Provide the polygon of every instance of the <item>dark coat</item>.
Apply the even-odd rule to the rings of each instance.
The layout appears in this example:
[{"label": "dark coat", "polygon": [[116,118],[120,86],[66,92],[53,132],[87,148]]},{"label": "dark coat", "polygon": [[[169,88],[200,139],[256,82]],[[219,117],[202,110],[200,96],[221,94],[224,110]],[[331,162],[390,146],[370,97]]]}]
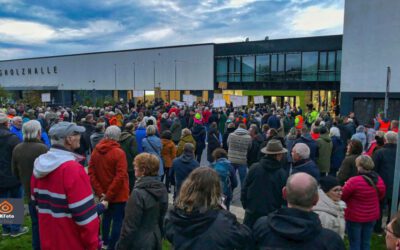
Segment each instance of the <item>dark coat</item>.
[{"label": "dark coat", "polygon": [[321,223],[317,214],[313,212],[308,212],[292,208],[282,208],[267,216],[260,218],[253,227],[253,240],[255,241],[256,249],[285,249],[308,250],[344,250],[345,246],[344,243],[338,234],[328,229],[322,228]]},{"label": "dark coat", "polygon": [[270,128],[279,129],[281,125],[280,120],[276,115],[273,115],[269,117],[267,123],[268,124]]},{"label": "dark coat", "polygon": [[305,160],[303,160],[293,163],[291,171],[291,174],[302,172],[306,173],[312,176],[319,182],[320,176],[320,172],[318,167],[313,160],[309,159]]},{"label": "dark coat", "polygon": [[209,133],[208,131],[208,136],[207,155],[207,159],[209,162],[213,162],[214,160],[212,156],[213,151],[216,149],[221,147],[221,145],[219,139],[219,132],[218,130],[214,128],[210,128]]},{"label": "dark coat", "polygon": [[127,203],[125,211],[125,216],[121,231],[120,238],[115,249],[135,249],[139,250],[156,249],[162,249],[162,243],[163,221],[168,208],[168,195],[164,184],[158,180],[158,176],[154,177],[150,176],[145,176],[138,179]]},{"label": "dark coat", "polygon": [[246,217],[253,217],[250,219],[245,217],[245,221],[250,220],[251,222],[247,224],[248,226],[252,226],[256,219],[262,216],[264,216],[280,208],[284,203],[282,195],[282,188],[285,186],[288,176],[287,172],[282,167],[282,163],[268,156],[264,156],[259,162],[252,165],[245,179],[241,192],[241,199],[242,205],[246,212]]},{"label": "dark coat", "polygon": [[239,223],[234,215],[225,210],[219,209],[213,210],[209,210],[203,213],[195,212],[189,214],[179,209],[175,208],[173,210],[169,211],[165,219],[166,237],[172,244],[175,250],[218,250],[245,249],[248,244],[251,240],[251,230],[247,227]]},{"label": "dark coat", "polygon": [[167,119],[163,118],[161,118],[160,123],[160,131],[161,129],[160,133],[161,133],[166,130],[169,130],[171,126],[171,122]]},{"label": "dark coat", "polygon": [[332,171],[337,172],[340,167],[345,157],[345,154],[346,148],[344,144],[340,138],[335,136],[331,137],[333,145],[331,157],[331,173]]},{"label": "dark coat", "polygon": [[224,133],[222,138],[223,140],[223,148],[227,151],[228,151],[228,147],[227,140],[230,134],[236,130],[236,128],[234,127],[230,128],[227,128],[225,133]]},{"label": "dark coat", "polygon": [[373,158],[375,165],[374,171],[379,174],[379,175],[383,180],[386,186],[386,198],[390,199],[392,198],[394,175],[396,156],[397,144],[385,144],[382,148],[378,150],[374,153]]},{"label": "dark coat", "polygon": [[174,176],[176,188],[176,194],[178,194],[182,184],[184,181],[195,168],[199,167],[199,163],[195,160],[194,155],[185,154],[185,151],[182,155],[174,160],[172,165],[172,169],[170,173],[171,176]]},{"label": "dark coat", "polygon": [[317,145],[316,141],[313,140],[309,134],[305,134],[307,135],[302,135],[301,137],[296,140],[295,144],[298,143],[302,143],[306,144],[309,147],[310,151],[310,159],[314,161],[316,161],[317,151]]},{"label": "dark coat", "polygon": [[182,128],[180,120],[177,117],[173,122],[170,128],[171,134],[172,138],[171,136],[172,141],[177,144],[179,141],[181,137]]},{"label": "dark coat", "polygon": [[12,170],[11,166],[13,149],[20,141],[16,135],[9,131],[7,127],[0,125],[0,190],[5,190],[10,189],[16,187],[20,185],[20,183],[16,177],[12,174]]},{"label": "dark coat", "polygon": [[247,156],[247,160],[248,166],[250,166],[254,163],[258,162],[260,160],[261,156],[260,150],[261,150],[264,140],[263,136],[261,134],[257,134],[255,138],[252,139],[252,143],[250,148],[248,151]]},{"label": "dark coat", "polygon": [[196,142],[196,152],[203,151],[205,147],[205,145],[206,131],[204,126],[196,124],[193,128],[192,131],[192,135]]},{"label": "dark coat", "polygon": [[337,177],[341,185],[343,186],[346,181],[350,178],[357,175],[358,172],[356,167],[355,160],[359,155],[352,154],[347,156],[346,156],[342,163],[338,172]]}]

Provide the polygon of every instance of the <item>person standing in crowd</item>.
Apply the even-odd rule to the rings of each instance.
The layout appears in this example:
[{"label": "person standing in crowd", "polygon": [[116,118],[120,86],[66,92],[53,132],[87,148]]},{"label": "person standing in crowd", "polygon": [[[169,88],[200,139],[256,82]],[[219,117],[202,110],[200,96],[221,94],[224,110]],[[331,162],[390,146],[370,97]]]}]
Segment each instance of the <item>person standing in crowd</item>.
[{"label": "person standing in crowd", "polygon": [[316,121],[319,115],[319,114],[313,106],[313,104],[308,104],[307,107],[308,107],[308,111],[305,115],[305,122],[308,128],[310,128],[312,124]]},{"label": "person standing in crowd", "polygon": [[347,149],[346,156],[341,165],[339,169],[337,177],[341,185],[345,185],[343,184],[350,178],[357,175],[356,158],[360,155],[362,154],[363,150],[361,142],[358,140],[351,140],[347,145]]},{"label": "person standing in crowd", "polygon": [[286,116],[285,116],[283,120],[284,134],[287,135],[289,133],[290,129],[294,127],[295,125],[295,119],[293,117],[291,112],[288,112]]},{"label": "person standing in crowd", "polygon": [[170,170],[172,166],[173,161],[176,157],[176,151],[177,151],[176,147],[174,143],[171,139],[172,138],[170,130],[166,130],[162,133],[161,137],[162,147],[161,155],[164,162],[164,175],[166,179],[165,184],[168,193],[170,192],[171,178],[170,174]]},{"label": "person standing in crowd", "polygon": [[380,210],[381,214],[380,218],[375,225],[375,233],[382,233],[382,211],[387,205],[388,209],[388,218],[386,224],[389,223],[390,216],[391,212],[391,204],[392,200],[394,175],[396,159],[397,143],[397,133],[390,131],[385,134],[386,143],[381,149],[377,150],[373,156],[373,160],[375,165],[375,171],[383,180],[386,186],[386,191],[385,200],[381,204]]},{"label": "person standing in crowd", "polygon": [[390,130],[396,133],[398,133],[399,127],[399,121],[397,120],[392,120],[391,123]]},{"label": "person standing in crowd", "polygon": [[18,138],[21,143],[23,141],[22,128],[22,118],[19,116],[14,116],[11,121],[11,124],[10,131],[15,134]]},{"label": "person standing in crowd", "polygon": [[313,211],[318,214],[320,220],[323,228],[329,229],[335,232],[340,235],[342,239],[344,239],[345,231],[345,224],[344,213],[345,203],[341,200],[342,192],[342,188],[339,183],[336,177],[330,176],[325,176],[321,178],[319,183],[321,188],[318,191],[319,199],[317,204],[313,207]]},{"label": "person standing in crowd", "polygon": [[336,176],[337,172],[339,169],[345,157],[345,146],[341,139],[340,138],[340,130],[336,127],[332,127],[330,130],[330,135],[332,142],[332,152],[330,160],[330,170],[329,175],[337,177]]},{"label": "person standing in crowd", "polygon": [[301,136],[296,140],[295,144],[299,143],[303,143],[306,144],[309,148],[310,152],[310,156],[311,160],[316,161],[317,151],[317,146],[318,148],[316,141],[312,139],[312,138],[307,127],[303,127],[301,130]]},{"label": "person standing in crowd", "polygon": [[32,249],[39,250],[40,248],[39,229],[37,213],[35,206],[31,199],[31,194],[30,190],[31,184],[31,177],[33,172],[34,162],[37,157],[41,155],[46,153],[48,150],[47,146],[40,141],[42,128],[39,122],[35,120],[30,120],[23,125],[22,130],[24,141],[16,146],[13,151],[12,156],[12,169],[13,173],[22,184],[23,188],[24,186],[25,199],[29,201],[28,205],[29,207],[29,213],[31,218],[32,228]]},{"label": "person standing in crowd", "polygon": [[172,124],[170,128],[170,131],[172,136],[172,140],[175,144],[176,145],[178,144],[182,134],[182,126],[180,121],[179,118],[174,115],[172,115],[176,113],[172,113],[171,116],[173,120]]},{"label": "person standing in crowd", "polygon": [[223,148],[218,148],[213,151],[213,157],[216,161],[211,164],[211,166],[218,174],[220,178],[223,195],[223,202],[227,210],[229,210],[230,206],[233,196],[233,191],[236,187],[238,183],[237,182],[237,178],[235,174],[235,171],[230,162],[227,158],[227,153]]},{"label": "person standing in crowd", "polygon": [[187,128],[186,128],[182,130],[182,133],[181,138],[178,144],[177,148],[176,157],[178,157],[183,154],[184,145],[187,143],[192,143],[195,147],[196,149],[196,142],[193,137],[192,134],[191,130]]},{"label": "person standing in crowd", "polygon": [[174,178],[175,186],[175,190],[174,197],[176,197],[179,193],[179,191],[183,182],[192,171],[196,168],[200,166],[198,161],[195,160],[195,156],[194,154],[195,150],[194,145],[190,143],[186,143],[184,146],[183,154],[179,157],[177,158],[173,161],[170,176],[171,174],[171,178]]},{"label": "person standing in crowd", "polygon": [[222,193],[219,176],[213,169],[205,167],[195,169],[183,184],[179,196],[173,209],[168,212],[165,221],[166,238],[173,245],[174,249],[181,250],[222,249],[245,249],[251,241],[251,231],[247,226],[239,224],[235,216],[221,207],[221,199]]},{"label": "person standing in crowd", "polygon": [[162,237],[164,217],[167,211],[168,205],[168,196],[167,191],[163,183],[159,181],[158,177],[159,159],[153,154],[143,153],[134,158],[135,174],[137,180],[136,184],[128,200],[125,211],[125,216],[121,231],[120,237],[116,247],[117,250],[132,249],[162,249]]},{"label": "person standing in crowd", "polygon": [[319,129],[320,133],[320,137],[316,140],[317,144],[317,157],[316,161],[317,165],[319,168],[321,176],[323,176],[327,175],[330,171],[330,167],[331,157],[333,145],[331,138],[329,136],[327,128],[325,126],[321,126]]},{"label": "person standing in crowd", "polygon": [[105,122],[103,121],[98,121],[95,127],[94,133],[90,135],[90,144],[92,149],[94,149],[99,142],[104,138],[105,126]]},{"label": "person standing in crowd", "polygon": [[400,214],[398,213],[392,221],[387,225],[385,230],[386,234],[385,240],[386,242],[386,246],[388,250],[399,250],[400,248]]},{"label": "person standing in crowd", "polygon": [[212,124],[211,122],[210,128],[208,132],[208,137],[207,154],[207,158],[208,162],[212,163],[214,161],[212,153],[214,152],[214,150],[221,147],[220,139],[220,135],[218,129],[217,124],[218,123],[214,122]]},{"label": "person standing in crowd", "polygon": [[156,155],[159,159],[160,164],[159,171],[159,175],[161,181],[161,178],[164,174],[164,163],[161,156],[162,146],[162,144],[160,138],[156,136],[157,130],[155,125],[148,125],[146,129],[146,138],[143,139],[142,142],[143,151],[149,153]]},{"label": "person standing in crowd", "polygon": [[278,130],[281,126],[280,120],[275,111],[273,109],[272,114],[268,119],[267,124],[268,124],[270,128],[274,128],[274,129]]},{"label": "person standing in crowd", "polygon": [[89,177],[85,171],[84,167],[78,163],[82,160],[82,156],[75,154],[74,150],[79,148],[81,133],[85,132],[85,128],[68,122],[60,122],[50,127],[49,134],[51,138],[52,146],[46,154],[41,155],[35,160],[34,165],[33,174],[31,180],[31,190],[32,200],[37,208],[39,227],[41,249],[58,249],[62,250],[73,249],[96,249],[100,246],[99,237],[99,219],[94,201]]},{"label": "person standing in crowd", "polygon": [[367,139],[365,131],[365,127],[361,125],[356,128],[356,133],[353,135],[352,135],[351,139],[355,139],[360,141],[362,143],[363,149],[366,149],[367,141]]},{"label": "person standing in crowd", "polygon": [[[195,140],[196,144],[195,151],[196,158],[199,163],[201,162],[201,158],[204,150],[206,146],[205,144],[206,136],[206,130],[204,126],[202,124],[201,120],[200,120],[195,117],[197,119],[194,119],[194,124],[192,130],[192,135]],[[197,113],[196,116],[198,115]]]},{"label": "person standing in crowd", "polygon": [[286,134],[285,141],[286,149],[288,150],[287,157],[287,162],[289,166],[293,163],[292,157],[291,155],[292,149],[294,145],[296,140],[298,139],[300,132],[300,130],[298,130],[294,127],[292,127],[287,135]]},{"label": "person standing in crowd", "polygon": [[259,217],[266,216],[270,213],[280,208],[285,203],[280,193],[286,182],[288,176],[286,171],[282,167],[282,159],[286,156],[287,150],[283,148],[281,142],[278,140],[273,139],[268,142],[267,146],[261,149],[262,153],[266,155],[258,162],[252,165],[245,180],[241,190],[241,200],[243,208],[245,209],[244,224],[251,228]]},{"label": "person standing in crowd", "polygon": [[351,178],[344,184],[342,198],[347,205],[345,212],[346,226],[351,250],[355,249],[370,250],[370,243],[375,221],[379,219],[380,215],[380,210],[379,205],[380,201],[384,199],[385,195],[385,184],[379,175],[373,171],[374,167],[374,162],[368,155],[361,155],[356,158],[356,166],[358,171],[358,175]]},{"label": "person standing in crowd", "polygon": [[130,122],[125,125],[124,130],[121,134],[119,141],[119,143],[122,149],[125,153],[127,164],[128,171],[129,185],[129,192],[131,193],[132,190],[135,183],[135,175],[133,165],[133,161],[136,155],[138,154],[137,149],[137,145],[135,136],[134,131],[134,124]]},{"label": "person standing in crowd", "polygon": [[256,249],[287,249],[310,250],[344,250],[345,246],[343,241],[338,234],[328,229],[323,228],[317,214],[312,211],[313,206],[317,204],[318,200],[318,186],[315,178],[305,173],[298,173],[289,177],[285,186],[282,191],[283,196],[287,201],[288,207],[278,209],[267,216],[261,217],[256,223],[253,228],[253,239],[255,242]]},{"label": "person standing in crowd", "polygon": [[249,133],[246,129],[246,125],[244,123],[240,123],[238,128],[233,132],[229,136],[227,140],[228,148],[228,159],[232,164],[235,170],[239,172],[240,183],[242,187],[243,186],[247,171],[247,155],[248,151],[251,147],[252,141],[251,137]]},{"label": "person standing in crowd", "polygon": [[318,167],[315,163],[310,157],[310,150],[308,146],[306,144],[302,143],[298,143],[292,148],[292,152],[291,154],[293,163],[290,172],[290,174],[294,174],[296,173],[303,172],[308,174],[312,176],[319,182],[320,176],[319,168]]},{"label": "person standing in crowd", "polygon": [[135,131],[136,139],[138,150],[138,154],[143,152],[143,148],[142,143],[143,140],[146,136],[146,123],[143,119],[139,124],[137,130]]},{"label": "person standing in crowd", "polygon": [[389,119],[385,117],[384,113],[379,113],[376,120],[376,125],[375,129],[381,131],[385,132],[385,133],[389,131],[390,125],[390,121]]},{"label": "person standing in crowd", "polygon": [[221,109],[218,113],[218,119],[219,117],[218,125],[219,131],[222,136],[225,132],[226,124],[227,118],[228,120],[226,113],[222,110]]},{"label": "person standing in crowd", "polygon": [[[9,119],[6,114],[0,112],[0,199],[13,198],[22,198],[23,194],[21,184],[17,177],[12,173],[12,159],[13,151],[17,145],[20,141],[16,134],[11,132],[8,127],[9,125]],[[16,237],[20,235],[24,234],[28,232],[28,227],[22,227],[18,224],[2,224],[2,235],[3,237],[11,235],[12,237]]]},{"label": "person standing in crowd", "polygon": [[129,182],[127,162],[125,153],[118,142],[121,136],[121,131],[119,127],[112,125],[106,129],[104,139],[99,142],[93,152],[90,159],[88,172],[94,192],[100,199],[109,202],[109,208],[103,213],[102,228],[102,239],[109,250],[113,250],[120,235],[120,232],[124,215],[125,204],[129,196]]},{"label": "person standing in crowd", "polygon": [[252,164],[258,162],[260,158],[260,151],[262,147],[263,142],[263,138],[261,134],[259,133],[258,132],[258,128],[256,124],[251,124],[249,130],[248,130],[250,135],[252,139],[252,143],[250,149],[248,150],[247,157],[247,164],[250,168]]},{"label": "person standing in crowd", "polygon": [[235,125],[233,122],[228,122],[229,121],[231,120],[227,120],[227,126],[226,131],[224,133],[222,138],[223,142],[223,146],[224,150],[228,151],[228,145],[227,141],[230,134],[236,130]]},{"label": "person standing in crowd", "polygon": [[374,140],[371,142],[369,147],[367,151],[366,150],[366,154],[370,156],[370,157],[374,157],[373,156],[375,152],[376,151],[384,146],[385,142],[384,136],[385,138],[385,133],[381,131],[376,131],[376,133],[374,136]]}]

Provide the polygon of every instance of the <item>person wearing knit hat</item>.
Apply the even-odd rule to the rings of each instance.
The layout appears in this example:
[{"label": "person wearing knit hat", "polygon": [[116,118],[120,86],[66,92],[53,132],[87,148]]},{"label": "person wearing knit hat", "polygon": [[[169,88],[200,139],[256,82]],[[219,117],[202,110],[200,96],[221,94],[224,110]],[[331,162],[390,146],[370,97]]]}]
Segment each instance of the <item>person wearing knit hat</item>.
[{"label": "person wearing knit hat", "polygon": [[336,177],[330,176],[325,176],[320,179],[319,183],[320,187],[319,192],[319,199],[317,204],[313,207],[313,211],[318,214],[320,220],[323,227],[331,230],[339,234],[343,240],[345,232],[345,223],[344,214],[345,202],[341,201],[342,189]]}]

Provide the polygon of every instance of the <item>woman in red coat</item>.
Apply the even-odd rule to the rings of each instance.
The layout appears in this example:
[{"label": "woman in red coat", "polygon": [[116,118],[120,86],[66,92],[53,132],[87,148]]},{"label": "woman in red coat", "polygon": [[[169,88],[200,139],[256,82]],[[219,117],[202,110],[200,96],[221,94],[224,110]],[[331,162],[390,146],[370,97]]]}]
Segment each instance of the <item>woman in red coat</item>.
[{"label": "woman in red coat", "polygon": [[350,178],[345,184],[343,188],[342,200],[346,202],[347,206],[345,213],[346,226],[351,250],[357,249],[370,250],[370,241],[375,221],[380,218],[380,211],[379,202],[384,198],[386,189],[384,182],[378,174],[372,171],[374,167],[374,164],[370,156],[365,155],[361,155],[356,158],[356,166],[358,171],[358,175]]}]

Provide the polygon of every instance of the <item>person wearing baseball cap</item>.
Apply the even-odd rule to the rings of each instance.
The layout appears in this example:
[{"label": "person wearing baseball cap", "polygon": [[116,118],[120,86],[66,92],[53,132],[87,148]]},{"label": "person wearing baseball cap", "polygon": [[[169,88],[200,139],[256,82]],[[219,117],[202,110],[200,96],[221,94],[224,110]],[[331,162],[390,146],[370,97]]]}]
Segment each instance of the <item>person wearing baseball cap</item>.
[{"label": "person wearing baseball cap", "polygon": [[241,191],[241,200],[243,207],[245,210],[244,224],[251,228],[259,217],[265,216],[281,207],[285,203],[281,194],[281,189],[285,186],[288,175],[286,171],[282,167],[282,158],[286,157],[287,151],[279,140],[271,139],[265,147],[260,150],[266,155],[258,162],[253,164],[250,168]]},{"label": "person wearing baseball cap", "polygon": [[51,138],[52,146],[48,152],[38,157],[35,161],[31,184],[32,199],[37,208],[39,223],[40,241],[42,249],[97,249],[99,245],[99,220],[93,197],[89,177],[83,167],[79,162],[83,158],[72,151],[79,148],[81,133],[85,132],[85,128],[69,122],[60,122],[50,127],[49,134]]}]

